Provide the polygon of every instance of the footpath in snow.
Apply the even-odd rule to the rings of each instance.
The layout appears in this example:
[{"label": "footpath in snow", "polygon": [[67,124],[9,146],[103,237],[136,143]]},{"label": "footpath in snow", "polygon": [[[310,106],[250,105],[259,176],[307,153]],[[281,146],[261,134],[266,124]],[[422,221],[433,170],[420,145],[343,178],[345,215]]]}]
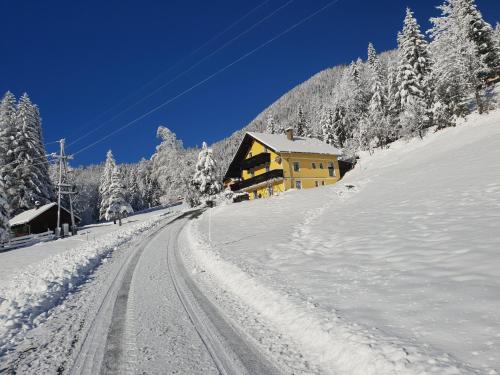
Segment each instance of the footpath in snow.
[{"label": "footpath in snow", "polygon": [[422,140],[398,141],[388,149],[376,151],[374,155],[363,155],[358,165],[335,186],[299,191],[291,191],[274,198],[218,207],[191,224],[186,231],[197,267],[212,277],[221,288],[242,301],[254,314],[280,330],[283,340],[298,345],[305,358],[318,366],[326,373],[367,374],[415,374],[420,373],[453,374],[471,373],[498,374],[500,370],[500,110],[486,115],[471,115],[465,123],[436,133],[430,133]]}]

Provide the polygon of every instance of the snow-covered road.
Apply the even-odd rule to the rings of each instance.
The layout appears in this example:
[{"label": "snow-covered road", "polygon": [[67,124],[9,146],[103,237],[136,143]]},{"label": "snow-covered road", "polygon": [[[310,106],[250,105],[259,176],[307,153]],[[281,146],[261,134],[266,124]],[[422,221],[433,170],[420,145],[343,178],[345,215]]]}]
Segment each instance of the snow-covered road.
[{"label": "snow-covered road", "polygon": [[191,278],[178,254],[178,235],[188,220],[200,212],[194,211],[167,218],[162,224],[147,232],[125,246],[114,251],[86,284],[51,311],[49,319],[30,331],[16,349],[3,358],[0,372],[92,374],[104,373],[119,374],[131,373],[164,374],[170,373],[191,374],[257,374],[275,374],[280,372],[220,311],[218,307],[202,294]]}]

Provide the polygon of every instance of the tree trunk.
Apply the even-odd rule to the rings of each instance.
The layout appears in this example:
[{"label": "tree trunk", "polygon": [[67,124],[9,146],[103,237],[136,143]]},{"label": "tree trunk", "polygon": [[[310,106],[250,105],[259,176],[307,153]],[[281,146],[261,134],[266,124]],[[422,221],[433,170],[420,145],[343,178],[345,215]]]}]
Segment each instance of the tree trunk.
[{"label": "tree trunk", "polygon": [[484,110],[483,105],[483,104],[480,93],[480,89],[478,87],[475,91],[475,97],[479,114],[482,114]]}]

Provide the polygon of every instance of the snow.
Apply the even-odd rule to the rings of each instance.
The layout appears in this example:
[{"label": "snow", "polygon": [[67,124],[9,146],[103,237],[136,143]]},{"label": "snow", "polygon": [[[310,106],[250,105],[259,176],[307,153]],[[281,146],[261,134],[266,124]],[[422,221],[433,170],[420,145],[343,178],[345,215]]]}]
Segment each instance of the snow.
[{"label": "snow", "polygon": [[0,283],[0,354],[13,346],[12,337],[26,332],[46,319],[48,311],[85,281],[93,270],[99,265],[106,256],[122,245],[130,241],[140,234],[151,229],[160,223],[168,213],[179,210],[181,206],[155,211],[129,218],[122,227],[107,223],[85,228],[80,231],[81,235],[29,247],[0,254],[0,272],[2,276]]},{"label": "snow", "polygon": [[288,152],[311,153],[334,155],[340,155],[341,153],[338,149],[317,139],[313,138],[299,137],[294,135],[293,141],[287,139],[286,134],[274,134],[251,132],[247,132],[247,134],[271,148],[277,152]]},{"label": "snow", "polygon": [[359,164],[336,185],[301,191],[290,191],[278,197],[218,207],[191,224],[186,231],[198,267],[214,277],[220,288],[242,300],[262,320],[279,329],[281,338],[273,337],[274,341],[288,341],[298,345],[306,358],[327,373],[358,374],[457,374],[468,373],[497,374],[500,370],[500,281],[498,277],[500,233],[500,110],[481,116],[474,114],[456,127],[429,134],[422,140],[399,141],[373,155],[362,155]]}]

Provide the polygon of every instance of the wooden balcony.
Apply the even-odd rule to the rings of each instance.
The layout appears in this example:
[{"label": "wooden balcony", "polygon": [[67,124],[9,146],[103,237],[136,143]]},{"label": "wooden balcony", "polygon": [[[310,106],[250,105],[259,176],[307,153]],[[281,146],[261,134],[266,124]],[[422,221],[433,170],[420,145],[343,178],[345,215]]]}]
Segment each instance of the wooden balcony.
[{"label": "wooden balcony", "polygon": [[238,191],[249,187],[255,185],[260,184],[269,180],[277,179],[279,178],[283,178],[283,169],[275,169],[260,175],[244,180],[236,182],[231,185],[231,191]]},{"label": "wooden balcony", "polygon": [[270,162],[270,153],[260,153],[250,158],[243,160],[240,164],[241,169],[244,170],[248,170],[253,168],[259,165],[262,165]]}]

